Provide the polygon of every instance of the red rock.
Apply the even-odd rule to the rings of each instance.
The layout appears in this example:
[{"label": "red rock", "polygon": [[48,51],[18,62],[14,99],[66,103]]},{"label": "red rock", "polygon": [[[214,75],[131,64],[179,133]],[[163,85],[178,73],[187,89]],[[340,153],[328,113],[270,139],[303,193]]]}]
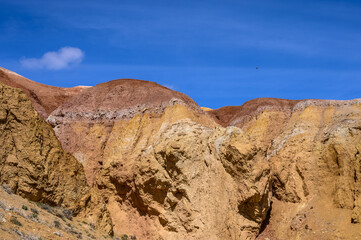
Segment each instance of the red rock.
[{"label": "red rock", "polygon": [[79,93],[83,90],[89,88],[85,86],[79,86],[71,88],[63,88],[51,86],[35,82],[28,79],[16,73],[0,67],[0,82],[10,86],[22,89],[30,99],[35,109],[43,119],[46,119],[50,113],[56,109],[59,106],[70,98]]},{"label": "red rock", "polygon": [[228,106],[222,107],[218,109],[207,111],[207,113],[215,119],[220,125],[224,126],[231,126],[231,125],[239,127],[243,126],[244,120],[239,118],[251,117],[255,115],[256,113],[265,109],[283,110],[290,111],[296,104],[303,100],[291,100],[275,98],[257,98],[246,102],[240,106]]},{"label": "red rock", "polygon": [[51,124],[56,117],[56,121],[62,121],[62,119],[71,120],[106,120],[127,119],[131,118],[136,114],[141,112],[154,113],[162,113],[168,107],[177,104],[185,105],[199,112],[203,112],[200,108],[191,98],[184,94],[167,88],[153,82],[130,79],[119,79],[99,84],[91,88],[85,90],[62,105],[52,113],[49,119]]}]

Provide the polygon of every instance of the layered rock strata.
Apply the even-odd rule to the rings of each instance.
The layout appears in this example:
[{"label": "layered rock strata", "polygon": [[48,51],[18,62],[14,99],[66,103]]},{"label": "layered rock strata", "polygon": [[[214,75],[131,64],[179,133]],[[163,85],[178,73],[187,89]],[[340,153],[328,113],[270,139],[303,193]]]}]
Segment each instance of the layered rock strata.
[{"label": "layered rock strata", "polygon": [[[240,106],[217,109],[200,108],[190,97],[150,82],[125,79],[101,84],[83,91],[60,105],[48,118],[64,148],[73,154],[84,167],[87,181],[92,188],[87,204],[82,205],[80,214],[108,233],[135,235],[140,239],[344,239],[358,239],[361,214],[360,181],[361,100],[342,101],[312,100],[254,99]],[[50,181],[50,187],[41,193],[45,200],[60,204],[69,198],[74,202],[75,197],[61,195],[60,191],[69,191],[59,182]],[[24,110],[21,105],[11,108],[19,111],[14,119],[6,110],[0,117],[0,124],[8,135],[16,129],[21,129],[18,115]],[[27,192],[32,191],[47,178],[41,177],[42,181],[20,184],[15,174],[0,178],[15,189],[20,185],[28,186],[24,190],[20,189],[18,193],[27,196]],[[0,165],[21,172],[24,168],[10,158]],[[69,159],[71,168],[79,169],[79,164]],[[26,128],[37,129],[42,124],[33,123]],[[31,149],[48,149],[42,145],[35,145]],[[3,156],[8,156],[14,147],[10,147]],[[18,154],[31,151],[17,150]],[[10,140],[5,144],[12,146]]]},{"label": "layered rock strata", "polygon": [[129,232],[145,239],[208,239],[212,238],[227,239],[252,239],[256,237],[269,208],[269,167],[264,157],[265,151],[258,148],[252,139],[237,128],[222,128],[204,113],[193,100],[186,96],[153,83],[134,80],[118,80],[98,85],[85,91],[73,98],[55,111],[48,118],[65,148],[74,154],[84,165],[88,181],[93,188],[91,204],[87,211],[89,218],[101,225],[109,228],[110,223],[116,233]]}]

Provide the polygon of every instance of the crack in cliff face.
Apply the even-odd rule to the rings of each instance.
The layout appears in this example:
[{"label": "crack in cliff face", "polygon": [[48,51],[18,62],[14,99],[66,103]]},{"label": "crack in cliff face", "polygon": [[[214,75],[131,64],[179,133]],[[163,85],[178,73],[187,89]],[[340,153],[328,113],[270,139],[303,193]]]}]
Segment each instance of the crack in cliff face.
[{"label": "crack in cliff face", "polygon": [[265,231],[267,227],[270,223],[270,220],[272,212],[272,206],[273,202],[271,200],[270,205],[265,218],[262,222],[261,229],[260,227],[259,233],[258,233],[256,238],[257,238]]},{"label": "crack in cliff face", "polygon": [[303,195],[306,197],[309,195],[309,192],[306,181],[305,182],[305,178],[302,172],[296,164],[296,171],[302,180]]},{"label": "crack in cliff face", "polygon": [[261,224],[261,227],[266,218],[267,214],[263,214],[266,212],[267,213],[270,207],[269,204],[268,194],[261,195],[259,194],[255,194],[249,198],[239,204],[238,209],[239,214],[251,221],[254,221]]}]

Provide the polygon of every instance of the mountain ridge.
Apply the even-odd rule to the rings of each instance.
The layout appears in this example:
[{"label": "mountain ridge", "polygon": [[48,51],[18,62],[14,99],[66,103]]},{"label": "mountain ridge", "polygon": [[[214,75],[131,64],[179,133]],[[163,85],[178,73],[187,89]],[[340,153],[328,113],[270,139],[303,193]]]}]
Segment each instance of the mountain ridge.
[{"label": "mountain ridge", "polygon": [[[313,239],[358,239],[361,219],[361,186],[358,179],[361,179],[361,131],[361,99],[347,100],[292,100],[269,98],[253,99],[240,106],[230,106],[213,110],[199,107],[190,97],[163,87],[155,83],[138,80],[114,80],[84,90],[63,102],[49,115],[48,119],[63,149],[69,152],[84,170],[83,176],[89,187],[89,197],[86,204],[79,208],[79,215],[107,233],[118,235],[128,233],[143,239]],[[4,123],[8,115],[0,112],[0,123]],[[16,133],[16,129],[12,129],[9,134]]]}]

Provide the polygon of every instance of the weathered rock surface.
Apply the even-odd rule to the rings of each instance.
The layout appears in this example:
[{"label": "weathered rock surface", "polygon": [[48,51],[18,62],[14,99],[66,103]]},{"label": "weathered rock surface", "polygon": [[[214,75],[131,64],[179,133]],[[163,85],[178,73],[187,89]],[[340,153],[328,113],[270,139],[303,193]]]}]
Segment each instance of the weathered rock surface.
[{"label": "weathered rock surface", "polygon": [[87,185],[82,165],[70,154],[63,151],[62,147],[50,125],[40,118],[32,106],[25,93],[19,89],[13,88],[0,83],[0,174],[0,183],[8,185],[14,192],[32,201],[39,201],[72,209],[79,212],[80,207],[84,207],[88,194],[89,189]]},{"label": "weathered rock surface", "polygon": [[112,223],[114,232],[119,233],[129,232],[145,239],[208,239],[212,238],[227,239],[250,239],[255,238],[267,213],[269,205],[269,167],[264,157],[265,151],[258,148],[250,138],[237,128],[222,128],[203,112],[189,97],[152,83],[133,80],[118,80],[99,85],[80,93],[51,114],[48,119],[52,124],[65,149],[73,153],[84,165],[88,181],[93,188],[91,202],[87,211],[89,218],[106,228]]},{"label": "weathered rock surface", "polygon": [[[347,101],[262,99],[253,100],[240,107],[228,107],[218,110],[200,111],[196,105],[190,106],[183,101],[177,101],[173,104],[139,100],[124,106],[118,105],[112,110],[111,102],[116,102],[117,94],[111,95],[111,101],[93,100],[99,104],[101,111],[89,104],[78,104],[93,95],[90,88],[85,98],[81,94],[74,98],[84,99],[75,103],[70,101],[53,113],[48,119],[55,127],[57,133],[65,147],[84,163],[88,179],[93,188],[93,206],[102,205],[102,209],[106,209],[116,232],[133,230],[135,234],[150,239],[177,239],[181,238],[206,239],[213,237],[220,239],[254,239],[261,232],[258,238],[290,239],[307,236],[311,239],[322,235],[330,237],[339,236],[356,237],[355,223],[359,221],[358,186],[353,173],[358,160],[345,157],[346,167],[341,178],[330,167],[333,150],[323,139],[324,134],[332,135],[333,128],[350,128],[345,122],[355,121],[353,128],[357,128],[359,117],[359,100]],[[349,150],[354,149],[357,138],[345,135],[345,156],[355,154]],[[222,126],[234,125],[239,128],[224,129],[209,119],[209,115]],[[120,102],[130,102],[126,99],[136,94],[128,90],[129,94],[123,95]],[[140,94],[139,99],[153,99]],[[266,218],[271,201],[273,205]],[[217,211],[225,212],[226,218]],[[333,227],[326,228],[330,222]]]},{"label": "weathered rock surface", "polygon": [[[262,104],[243,115],[236,110],[233,117],[231,111],[225,111],[224,124],[236,125],[258,142],[257,146],[267,150],[266,158],[269,164],[272,190],[272,208],[264,230],[258,239],[360,239],[359,226],[360,210],[359,200],[360,184],[359,178],[360,172],[360,155],[361,100],[339,101],[323,100],[279,101],[275,99],[268,104]],[[232,109],[240,110],[241,106]],[[216,111],[217,115],[224,110]]]},{"label": "weathered rock surface", "polygon": [[51,86],[35,82],[28,79],[16,73],[6,69],[0,67],[0,82],[13,87],[22,89],[26,94],[32,103],[35,109],[43,119],[46,119],[50,113],[70,98],[76,95],[85,89],[90,88],[85,86],[81,86],[70,88],[63,88]]},{"label": "weathered rock surface", "polygon": [[[72,153],[83,165],[87,181],[91,187],[91,196],[87,205],[81,209],[81,215],[108,233],[135,235],[140,239],[361,239],[359,231],[361,216],[360,154],[361,146],[361,100],[340,101],[314,100],[254,99],[241,106],[216,109],[201,108],[187,96],[150,82],[125,79],[101,84],[83,91],[58,107],[48,118],[64,149]],[[0,125],[14,132],[8,123],[11,116],[0,112]],[[35,145],[30,149],[44,149],[42,145]],[[21,106],[15,107],[19,113],[26,110]],[[13,175],[3,179],[16,179]],[[49,188],[51,193],[56,192],[55,188]],[[29,127],[36,129],[37,123]],[[12,124],[21,124],[15,120]],[[14,165],[4,163],[6,167]],[[50,199],[62,199],[54,196]]]},{"label": "weathered rock surface", "polygon": [[[197,239],[208,239],[214,237],[230,239],[255,237],[266,214],[269,206],[268,185],[269,169],[263,158],[257,157],[261,154],[255,146],[247,142],[248,138],[236,129],[212,129],[193,122],[184,121],[165,124],[156,132],[155,143],[150,145],[145,149],[134,142],[130,145],[123,145],[119,144],[122,139],[110,139],[105,149],[104,166],[97,175],[96,187],[107,204],[116,232],[122,232],[131,231],[138,236],[149,239],[178,239],[182,238]],[[125,146],[129,146],[133,151],[121,149]],[[115,130],[112,135],[118,135]],[[110,153],[116,151],[116,156]]]},{"label": "weathered rock surface", "polygon": [[[71,152],[84,165],[89,183],[92,184],[97,171],[103,164],[103,153],[109,138],[115,127],[118,132],[114,133],[120,135],[128,131],[129,139],[125,139],[120,144],[124,145],[129,144],[123,148],[131,147],[132,141],[139,141],[143,137],[141,132],[137,123],[129,126],[127,121],[135,116],[149,116],[148,122],[140,124],[148,124],[160,117],[168,107],[177,105],[182,106],[186,106],[194,111],[197,116],[202,116],[205,122],[210,122],[214,125],[213,121],[202,114],[203,112],[193,100],[184,94],[174,91],[152,82],[128,79],[122,79],[100,84],[84,91],[62,105],[51,114],[47,120],[53,126],[55,131],[65,150]],[[170,112],[170,118],[178,119],[176,111],[172,117]],[[141,147],[146,147],[150,142],[144,142]],[[144,141],[149,141],[145,139],[149,136],[144,136]],[[149,132],[154,130],[150,128],[147,132]]]}]

